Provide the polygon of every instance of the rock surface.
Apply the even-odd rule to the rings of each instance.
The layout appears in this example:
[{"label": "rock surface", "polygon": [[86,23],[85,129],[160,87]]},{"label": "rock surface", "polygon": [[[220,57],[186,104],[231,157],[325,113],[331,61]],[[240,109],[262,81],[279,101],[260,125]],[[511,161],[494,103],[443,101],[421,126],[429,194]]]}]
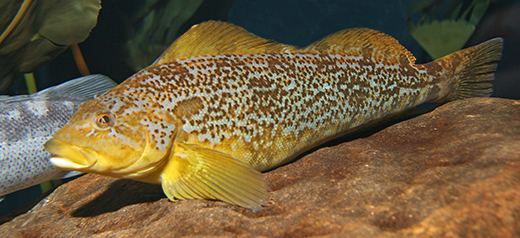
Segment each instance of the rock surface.
[{"label": "rock surface", "polygon": [[0,233],[15,237],[135,237],[191,236],[196,235],[294,237],[325,235],[345,237],[512,237],[520,235],[520,101],[486,98],[452,102],[424,115],[391,126],[369,136],[345,142],[335,146],[320,149],[290,164],[264,174],[270,186],[270,203],[261,211],[253,211],[214,201],[182,201],[174,203],[168,201],[157,186],[93,175],[87,175],[61,186],[49,198],[31,211],[0,226]]}]

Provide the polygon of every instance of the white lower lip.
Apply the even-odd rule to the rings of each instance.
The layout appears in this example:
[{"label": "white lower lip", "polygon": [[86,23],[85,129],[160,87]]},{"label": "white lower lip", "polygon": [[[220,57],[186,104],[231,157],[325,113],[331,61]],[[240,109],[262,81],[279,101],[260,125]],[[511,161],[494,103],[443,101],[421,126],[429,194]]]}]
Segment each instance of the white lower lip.
[{"label": "white lower lip", "polygon": [[83,165],[75,163],[65,158],[59,157],[51,157],[50,160],[51,163],[55,166],[59,168],[75,170],[78,169],[83,169],[89,167],[88,165]]}]

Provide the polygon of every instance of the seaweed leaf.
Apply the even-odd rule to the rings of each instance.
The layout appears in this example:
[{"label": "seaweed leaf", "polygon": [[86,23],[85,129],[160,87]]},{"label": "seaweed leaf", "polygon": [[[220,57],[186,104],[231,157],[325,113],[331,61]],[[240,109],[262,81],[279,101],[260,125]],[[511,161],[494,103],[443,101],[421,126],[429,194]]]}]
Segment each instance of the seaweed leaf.
[{"label": "seaweed leaf", "polygon": [[423,11],[430,6],[431,6],[434,0],[417,0],[411,2],[409,7],[408,10],[408,14],[411,15],[418,13]]},{"label": "seaweed leaf", "polygon": [[478,24],[482,17],[483,17],[489,6],[490,2],[489,0],[475,0],[474,3],[474,5],[472,9],[472,13],[468,20],[471,24],[476,25]]},{"label": "seaweed leaf", "polygon": [[[419,3],[411,4],[410,7],[409,28],[411,34],[417,41],[433,59],[441,57],[464,47],[464,45],[474,32],[476,26],[486,11],[489,5],[489,0],[472,0],[470,4],[464,4],[464,0],[448,1],[444,1],[422,0],[422,5],[416,6]],[[419,18],[419,21],[413,21],[413,14],[421,14],[415,19]],[[444,16],[439,19],[439,15]]]},{"label": "seaweed leaf", "polygon": [[41,3],[40,14],[44,14],[40,22],[41,26],[38,31],[38,34],[58,45],[66,46],[84,41],[88,36],[92,28],[96,25],[98,13],[100,9],[100,0],[79,0],[73,1],[69,0],[65,1],[55,1],[54,4],[50,4],[51,1],[45,0],[46,4]]},{"label": "seaweed leaf", "polygon": [[[96,24],[99,11],[101,7],[100,0],[70,0],[64,1],[56,0],[34,1],[10,0],[4,0],[0,2],[0,9],[3,15],[10,18],[0,20],[0,29],[5,29],[10,31],[5,34],[5,39],[0,44],[0,63],[4,66],[0,68],[0,90],[4,89],[10,85],[12,78],[8,76],[16,72],[31,72],[38,66],[49,61],[62,52],[70,45],[84,41],[88,36],[91,30]],[[10,30],[8,26],[14,21],[17,21],[15,27]],[[16,14],[24,7],[25,7],[24,14]],[[16,16],[22,17],[19,20]]]},{"label": "seaweed leaf", "polygon": [[139,16],[139,20],[132,19],[130,21],[138,26],[133,27],[135,31],[127,42],[126,47],[129,54],[127,61],[132,68],[137,71],[151,64],[171,43],[177,35],[180,28],[196,11],[203,1],[201,0],[163,0],[154,2],[153,6],[147,5],[149,11],[145,14]]},{"label": "seaweed leaf", "polygon": [[[463,20],[447,20],[443,21],[435,21],[423,24],[410,31],[412,35],[433,59],[439,58],[462,48],[473,32],[475,28],[475,26]],[[431,34],[435,34],[434,38]]]}]

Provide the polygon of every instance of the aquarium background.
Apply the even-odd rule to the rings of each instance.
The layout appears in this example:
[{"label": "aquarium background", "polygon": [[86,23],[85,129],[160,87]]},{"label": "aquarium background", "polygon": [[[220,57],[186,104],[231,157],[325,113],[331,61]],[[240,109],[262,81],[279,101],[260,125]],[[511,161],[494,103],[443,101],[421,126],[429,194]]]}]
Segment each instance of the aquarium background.
[{"label": "aquarium background", "polygon": [[[207,0],[202,2],[191,17],[179,27],[178,36],[194,24],[213,19],[227,21],[237,24],[260,36],[284,43],[304,46],[329,34],[342,29],[353,27],[366,27],[376,29],[391,35],[396,38],[414,54],[420,63],[431,61],[431,58],[411,35],[408,27],[410,15],[409,8],[412,3],[425,0],[404,0],[388,1],[380,0],[364,1],[342,0],[287,0],[283,1],[267,0],[261,1],[233,0]],[[134,12],[141,0],[114,0],[112,1],[103,1],[97,24],[86,41],[80,44],[84,56],[91,72],[105,74],[120,83],[136,71],[128,62],[128,53],[125,48],[132,27],[140,27],[127,23],[123,13]],[[489,7],[477,26],[475,31],[465,46],[477,44],[491,38],[500,36],[505,39],[504,53],[496,75],[494,96],[500,97],[520,99],[520,61],[518,56],[520,52],[520,0],[496,0],[490,2]],[[80,76],[69,49],[52,61],[35,69],[38,88],[42,89]],[[27,92],[21,74],[16,82],[7,93],[12,94],[22,94]],[[427,0],[435,5],[447,1]],[[461,1],[468,5],[470,1]]]},{"label": "aquarium background", "polygon": [[[342,29],[354,27],[368,27],[384,32],[396,38],[415,55],[419,63],[431,61],[431,57],[411,35],[409,29],[410,14],[409,9],[412,0],[377,0],[365,1],[343,0],[264,0],[260,1],[240,0],[207,0],[202,2],[186,21],[182,23],[176,35],[181,34],[194,24],[213,19],[232,22],[262,37],[272,39],[279,42],[301,46],[307,45],[329,34]],[[87,39],[79,44],[91,73],[98,73],[106,75],[118,82],[122,82],[136,71],[135,65],[129,64],[128,39],[139,25],[129,23],[124,15],[138,10],[142,0],[102,0],[102,8],[96,25]],[[495,37],[503,37],[505,41],[503,56],[498,69],[494,86],[494,96],[506,98],[520,99],[520,23],[520,0],[496,0],[491,2],[488,9],[476,27],[475,31],[465,45],[473,45]],[[81,76],[69,49],[64,52],[51,61],[38,67],[34,72],[38,90]],[[6,218],[27,210],[42,198],[39,187],[34,187],[8,196],[0,205],[1,223]],[[1,94],[27,94],[27,89],[22,73],[15,75],[16,79],[9,89]],[[462,1],[466,6],[472,1]],[[443,2],[431,0],[431,2]]]}]

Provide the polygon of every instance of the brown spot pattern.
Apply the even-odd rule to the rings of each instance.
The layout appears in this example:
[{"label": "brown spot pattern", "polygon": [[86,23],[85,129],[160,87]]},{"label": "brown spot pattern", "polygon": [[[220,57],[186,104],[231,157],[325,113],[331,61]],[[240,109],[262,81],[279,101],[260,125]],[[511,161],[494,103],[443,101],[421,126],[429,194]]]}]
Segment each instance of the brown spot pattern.
[{"label": "brown spot pattern", "polygon": [[[176,128],[189,143],[199,143],[230,154],[263,170],[282,163],[312,145],[366,123],[398,112],[425,101],[434,85],[434,79],[424,67],[402,60],[402,62],[377,60],[366,54],[355,55],[304,53],[275,53],[269,54],[203,56],[151,67],[141,71],[100,99],[122,114],[147,111],[141,122],[151,128],[158,128],[147,124],[162,124],[152,116],[165,113],[174,117]],[[163,135],[150,130],[158,142],[169,143],[173,134],[173,127]]]}]

